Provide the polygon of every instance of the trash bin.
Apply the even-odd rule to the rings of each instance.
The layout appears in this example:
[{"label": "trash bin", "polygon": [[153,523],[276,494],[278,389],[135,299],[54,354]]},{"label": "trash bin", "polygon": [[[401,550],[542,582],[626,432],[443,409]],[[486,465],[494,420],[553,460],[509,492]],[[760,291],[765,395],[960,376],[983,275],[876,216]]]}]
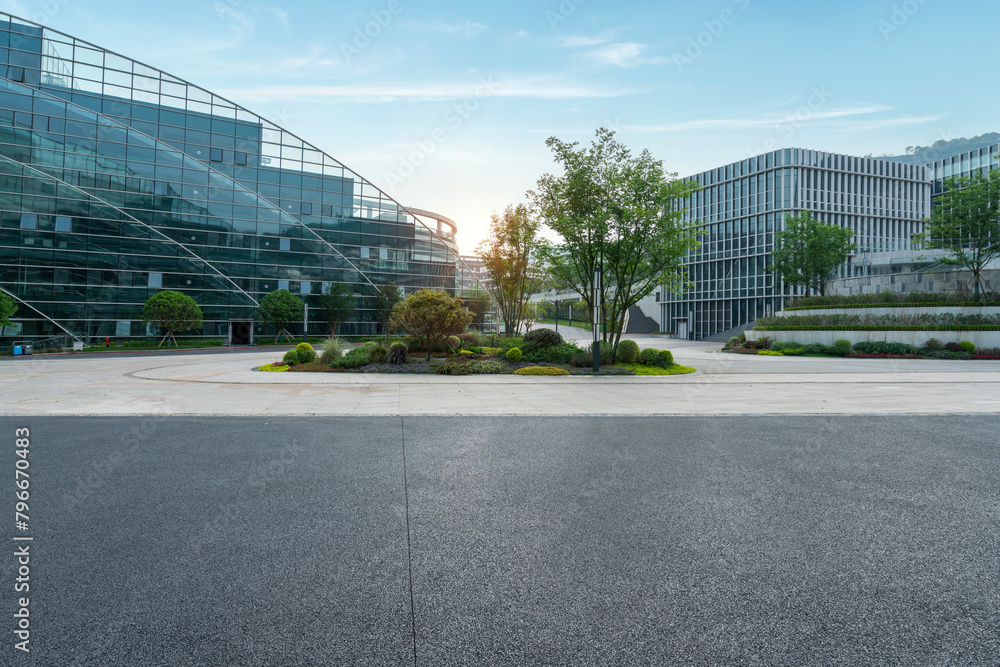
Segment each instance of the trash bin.
[{"label": "trash bin", "polygon": [[19,356],[23,354],[23,345],[15,343],[11,346],[13,347],[12,354],[15,356]]},{"label": "trash bin", "polygon": [[33,348],[32,343],[24,343],[23,346],[23,355],[33,355]]}]

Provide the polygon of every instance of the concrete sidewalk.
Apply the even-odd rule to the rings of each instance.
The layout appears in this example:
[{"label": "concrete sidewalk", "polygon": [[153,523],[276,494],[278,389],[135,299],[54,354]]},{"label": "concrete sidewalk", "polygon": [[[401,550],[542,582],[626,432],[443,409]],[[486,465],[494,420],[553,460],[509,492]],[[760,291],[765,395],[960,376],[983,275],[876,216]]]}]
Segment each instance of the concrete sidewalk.
[{"label": "concrete sidewalk", "polygon": [[0,415],[101,415],[160,414],[209,415],[578,415],[765,414],[1000,413],[1000,362],[984,361],[862,360],[732,355],[720,353],[717,345],[641,336],[640,345],[673,349],[677,363],[699,368],[697,375],[640,377],[558,377],[265,373],[252,369],[280,358],[280,350],[236,355],[224,353],[174,357],[133,355],[125,358],[41,357],[0,360]]}]

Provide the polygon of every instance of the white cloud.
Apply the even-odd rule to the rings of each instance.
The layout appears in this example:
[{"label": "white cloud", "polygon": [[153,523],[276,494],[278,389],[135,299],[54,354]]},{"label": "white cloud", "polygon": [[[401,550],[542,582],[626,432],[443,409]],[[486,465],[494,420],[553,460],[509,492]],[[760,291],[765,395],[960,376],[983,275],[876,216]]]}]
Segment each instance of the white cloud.
[{"label": "white cloud", "polygon": [[611,44],[589,52],[590,56],[602,64],[626,68],[632,68],[642,65],[651,65],[665,63],[669,60],[661,57],[646,57],[642,54],[647,50],[647,46],[639,43],[629,42]]},{"label": "white cloud", "polygon": [[[659,133],[682,132],[696,130],[740,130],[773,128],[784,123],[794,123],[798,125],[817,124],[830,124],[834,121],[888,111],[893,108],[883,105],[866,105],[862,106],[841,108],[824,111],[794,111],[769,114],[753,118],[710,118],[655,125],[642,125],[623,126],[628,130],[640,132]],[[862,124],[851,125],[866,128],[888,127],[899,124],[914,125],[938,120],[943,116],[925,116],[864,120]]]},{"label": "white cloud", "polygon": [[464,37],[469,37],[483,32],[489,29],[489,26],[481,23],[467,20],[454,23],[440,22],[433,22],[421,23],[418,29],[429,31],[442,32],[454,35],[460,35]]},{"label": "white cloud", "polygon": [[559,38],[558,45],[565,48],[574,48],[598,46],[607,42],[609,38],[601,37],[571,36]]},{"label": "white cloud", "polygon": [[431,82],[427,83],[339,85],[289,85],[221,90],[220,94],[245,102],[264,102],[291,99],[374,103],[397,102],[430,102],[463,99],[469,96],[548,99],[597,98],[616,98],[639,92],[634,89],[592,87],[553,77],[518,77],[492,76],[461,82]]}]

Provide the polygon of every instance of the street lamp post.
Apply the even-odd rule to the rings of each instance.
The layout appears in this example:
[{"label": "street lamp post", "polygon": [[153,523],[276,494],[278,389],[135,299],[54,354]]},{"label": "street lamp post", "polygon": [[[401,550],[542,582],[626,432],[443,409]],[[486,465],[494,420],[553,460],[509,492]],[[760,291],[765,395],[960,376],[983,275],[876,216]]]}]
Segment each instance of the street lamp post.
[{"label": "street lamp post", "polygon": [[598,374],[600,362],[600,353],[599,334],[601,317],[600,313],[602,302],[602,291],[601,287],[602,273],[601,268],[595,268],[594,288],[595,301],[593,311],[594,316],[592,325],[593,333],[593,372]]}]

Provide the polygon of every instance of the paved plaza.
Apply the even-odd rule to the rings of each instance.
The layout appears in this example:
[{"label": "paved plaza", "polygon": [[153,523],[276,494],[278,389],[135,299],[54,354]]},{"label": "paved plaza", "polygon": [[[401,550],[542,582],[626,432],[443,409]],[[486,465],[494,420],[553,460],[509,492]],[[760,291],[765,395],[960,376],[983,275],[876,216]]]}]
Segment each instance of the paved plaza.
[{"label": "paved plaza", "polygon": [[264,373],[251,369],[279,359],[283,350],[249,351],[206,351],[197,353],[90,355],[0,359],[0,414],[51,415],[120,415],[143,414],[207,415],[524,415],[825,414],[935,414],[1000,412],[1000,361],[882,360],[748,356],[721,353],[719,344],[686,342],[654,337],[636,337],[643,347],[671,348],[678,363],[697,368],[699,373],[683,376],[617,377],[431,376],[330,373]]}]

